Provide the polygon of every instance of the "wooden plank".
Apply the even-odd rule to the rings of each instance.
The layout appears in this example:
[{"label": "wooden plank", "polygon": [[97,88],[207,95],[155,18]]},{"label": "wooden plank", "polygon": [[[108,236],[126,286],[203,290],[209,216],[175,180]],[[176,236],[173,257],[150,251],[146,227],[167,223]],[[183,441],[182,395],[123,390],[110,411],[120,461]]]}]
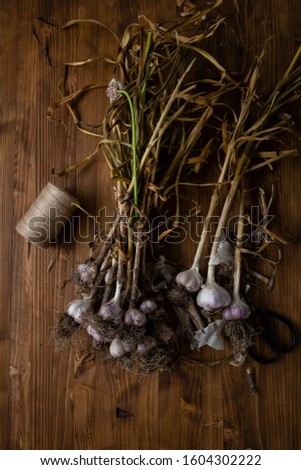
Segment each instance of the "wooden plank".
[{"label": "wooden plank", "polygon": [[[260,389],[260,397],[254,404],[254,414],[249,413],[249,425],[257,428],[258,445],[261,441],[262,448],[286,449],[296,445],[298,425],[294,416],[292,398],[293,390],[298,389],[298,374],[295,369],[298,361],[298,355],[293,354],[283,358],[276,364],[267,368],[262,367],[256,370]],[[251,47],[257,48],[263,43],[265,38],[272,37],[267,53],[267,61],[263,71],[264,92],[271,88],[285,71],[297,48],[294,39],[292,24],[294,12],[299,9],[293,2],[270,1],[259,4],[259,8],[249,5],[248,15],[249,21],[249,39]],[[275,187],[276,201],[272,209],[277,216],[273,227],[280,233],[296,237],[295,218],[298,211],[297,205],[300,200],[299,184],[290,186],[293,176],[300,174],[301,167],[299,158],[289,161],[285,161],[275,167],[272,175],[267,172],[259,172],[256,182],[269,188],[272,181]],[[265,309],[283,313],[297,325],[298,321],[295,302],[299,295],[295,290],[295,283],[292,275],[294,262],[300,257],[300,247],[294,244],[283,248],[283,256],[276,280],[275,286],[272,293],[257,293],[256,299],[259,305]],[[292,195],[291,188],[297,192]],[[295,384],[289,387],[288,383]],[[244,438],[247,440],[247,431]],[[251,24],[256,26],[251,29]],[[262,38],[261,43],[258,38]]]},{"label": "wooden plank", "polygon": [[209,448],[214,450],[222,448],[223,444],[223,426],[222,395],[218,394],[221,388],[220,371],[188,365],[182,365],[181,390],[181,401],[180,405],[181,419],[180,429],[181,437],[181,449],[205,449]]},{"label": "wooden plank", "polygon": [[[10,369],[10,317],[12,290],[12,259],[11,255],[13,220],[13,213],[11,210],[13,198],[13,169],[12,159],[7,157],[8,151],[13,157],[14,151],[10,137],[15,125],[16,119],[16,112],[14,108],[10,103],[8,97],[12,94],[14,79],[11,69],[5,70],[5,67],[1,67],[1,84],[2,88],[1,101],[1,109],[2,137],[0,155],[1,153],[1,179],[0,186],[2,189],[2,196],[0,200],[1,225],[2,229],[0,239],[1,249],[0,253],[2,266],[0,272],[1,298],[0,333],[0,414],[1,418],[0,435],[0,448],[5,450],[8,446],[10,427],[8,408],[9,410],[9,391]],[[8,61],[13,54],[13,42],[2,50],[3,63],[8,63]],[[9,20],[8,12],[3,9],[3,2],[1,2],[1,24],[8,24]],[[2,43],[4,42],[5,30],[1,30],[1,37]]]},{"label": "wooden plank", "polygon": [[159,397],[160,397],[158,405],[159,416],[159,420],[157,424],[158,440],[158,449],[181,449],[181,415],[180,411],[181,395],[181,373],[179,372],[172,371],[172,373],[166,373],[159,376]]}]

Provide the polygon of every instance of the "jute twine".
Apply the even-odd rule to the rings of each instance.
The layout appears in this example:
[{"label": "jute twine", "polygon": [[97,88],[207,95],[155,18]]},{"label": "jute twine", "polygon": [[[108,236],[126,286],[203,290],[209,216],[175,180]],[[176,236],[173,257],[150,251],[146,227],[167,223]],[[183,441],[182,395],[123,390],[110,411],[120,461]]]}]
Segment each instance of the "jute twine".
[{"label": "jute twine", "polygon": [[49,182],[42,190],[39,195],[18,223],[16,227],[17,232],[23,236],[27,241],[42,248],[47,248],[51,243],[55,243],[59,234],[67,222],[70,222],[70,219],[76,208],[75,204],[79,205],[79,201],[65,190]]}]

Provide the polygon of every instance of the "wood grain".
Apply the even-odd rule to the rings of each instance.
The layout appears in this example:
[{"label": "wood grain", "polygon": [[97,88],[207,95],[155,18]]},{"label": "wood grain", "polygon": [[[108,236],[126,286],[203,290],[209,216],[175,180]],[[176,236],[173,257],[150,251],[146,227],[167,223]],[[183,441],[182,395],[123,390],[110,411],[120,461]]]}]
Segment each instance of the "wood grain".
[{"label": "wood grain", "polygon": [[[301,389],[300,368],[300,347],[270,367],[255,365],[259,393],[254,396],[248,392],[245,367],[235,368],[228,365],[215,368],[199,367],[183,361],[172,374],[155,375],[142,379],[104,361],[101,354],[89,349],[86,336],[80,336],[75,347],[60,352],[55,350],[50,335],[56,316],[74,296],[72,284],[62,287],[77,262],[87,257],[89,237],[75,224],[76,235],[82,243],[62,243],[58,249],[40,250],[29,245],[15,232],[14,227],[48,180],[60,184],[78,197],[87,211],[93,213],[102,206],[110,213],[113,207],[112,185],[104,162],[98,157],[85,167],[60,180],[51,174],[52,168],[61,170],[93,151],[96,141],[77,132],[66,111],[61,111],[55,116],[66,125],[47,121],[47,107],[59,97],[57,85],[60,75],[60,63],[65,60],[82,60],[88,57],[113,53],[116,46],[103,31],[83,26],[59,33],[54,26],[39,23],[35,18],[40,16],[57,25],[73,18],[97,18],[120,34],[124,27],[142,13],[157,21],[176,17],[176,0],[112,0],[108,1],[82,0],[28,0],[24,2],[1,0],[2,65],[1,70],[1,235],[0,396],[0,448],[6,449],[301,449],[300,400]],[[301,11],[298,0],[238,0],[241,35],[239,30],[233,0],[225,0],[222,11],[226,19],[216,38],[209,41],[217,56],[230,70],[241,71],[252,55],[259,52],[268,37],[273,36],[264,70],[264,88],[269,89],[285,69],[300,42]],[[301,255],[300,240],[301,161],[299,157],[281,163],[272,174],[260,173],[257,181],[264,184],[272,178],[276,187],[275,211],[279,216],[275,223],[280,232],[291,236],[295,241],[285,248],[275,287],[272,293],[258,292],[257,299],[260,306],[283,313],[293,321],[300,333],[300,294],[299,279]],[[110,79],[112,68],[99,62],[86,68],[74,70],[69,85],[71,91],[95,79]],[[99,125],[106,106],[101,94],[91,94],[85,103],[84,111],[87,122]],[[191,239],[182,245],[180,262],[187,266],[192,259],[196,244]],[[52,68],[32,33],[33,20],[44,46],[48,44]],[[205,205],[209,195],[193,189],[189,196]],[[199,356],[204,361],[219,359],[219,354],[204,349]],[[301,130],[301,112],[294,106],[297,128]],[[57,260],[49,273],[46,269],[54,256]],[[89,221],[84,214],[80,214],[81,223]]]}]

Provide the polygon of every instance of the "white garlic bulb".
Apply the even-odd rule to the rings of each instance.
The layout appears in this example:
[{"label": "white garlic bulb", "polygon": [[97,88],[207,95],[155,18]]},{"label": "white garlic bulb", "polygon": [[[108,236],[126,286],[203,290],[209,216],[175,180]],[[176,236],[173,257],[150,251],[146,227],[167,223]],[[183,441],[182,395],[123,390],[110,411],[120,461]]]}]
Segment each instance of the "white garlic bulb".
[{"label": "white garlic bulb", "polygon": [[109,351],[112,357],[117,358],[122,357],[126,352],[123,342],[119,338],[115,338],[110,345]]},{"label": "white garlic bulb", "polygon": [[199,272],[199,268],[193,267],[188,270],[181,272],[177,275],[176,280],[177,284],[181,285],[186,288],[187,291],[192,293],[197,291],[202,287],[203,283],[203,279]]},{"label": "white garlic bulb", "polygon": [[202,287],[197,296],[196,301],[199,307],[200,307],[206,311],[211,312],[218,309],[226,307],[230,304],[231,300],[231,296],[228,291],[214,281],[212,282],[208,282]]},{"label": "white garlic bulb", "polygon": [[93,311],[92,305],[91,301],[82,299],[77,299],[70,302],[67,307],[67,314],[73,318],[77,323],[82,323],[83,317],[85,314],[92,313]]}]

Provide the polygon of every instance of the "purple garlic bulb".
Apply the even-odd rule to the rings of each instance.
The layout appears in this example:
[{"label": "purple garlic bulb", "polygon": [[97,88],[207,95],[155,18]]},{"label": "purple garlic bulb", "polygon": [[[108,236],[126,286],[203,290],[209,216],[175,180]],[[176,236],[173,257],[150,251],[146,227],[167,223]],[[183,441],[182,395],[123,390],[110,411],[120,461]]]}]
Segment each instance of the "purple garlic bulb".
[{"label": "purple garlic bulb", "polygon": [[223,311],[223,318],[226,320],[242,320],[247,318],[251,314],[251,310],[248,304],[247,304],[239,298],[237,298],[232,302],[230,306]]},{"label": "purple garlic bulb", "polygon": [[112,299],[101,307],[99,311],[99,316],[103,318],[105,320],[110,320],[116,322],[120,322],[122,318],[123,314],[123,312],[118,302],[114,299]]},{"label": "purple garlic bulb", "polygon": [[138,343],[137,348],[137,353],[144,356],[148,354],[150,350],[154,348],[157,344],[155,338],[154,338],[150,336],[146,336]]},{"label": "purple garlic bulb", "polygon": [[146,300],[145,300],[141,303],[139,308],[141,312],[145,314],[146,315],[150,314],[157,310],[157,303],[152,300],[148,299]]},{"label": "purple garlic bulb", "polygon": [[124,321],[126,325],[138,326],[143,326],[146,322],[146,317],[144,313],[143,313],[138,309],[134,308],[130,308],[126,313],[125,316]]}]

